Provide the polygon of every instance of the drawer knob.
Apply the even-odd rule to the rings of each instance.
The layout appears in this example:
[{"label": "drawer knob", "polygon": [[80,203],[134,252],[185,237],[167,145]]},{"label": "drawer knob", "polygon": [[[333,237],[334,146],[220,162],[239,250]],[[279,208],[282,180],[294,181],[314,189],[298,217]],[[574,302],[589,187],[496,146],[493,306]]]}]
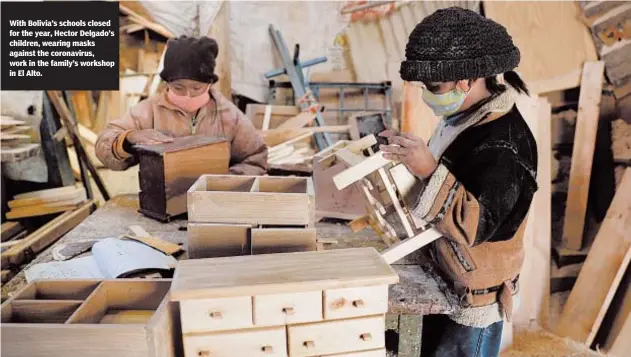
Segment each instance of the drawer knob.
[{"label": "drawer knob", "polygon": [[210,351],[205,350],[202,350],[198,351],[198,356],[203,357],[207,357],[211,356]]},{"label": "drawer knob", "polygon": [[273,347],[268,345],[262,347],[262,351],[267,354],[273,353]]},{"label": "drawer knob", "polygon": [[306,341],[302,344],[308,349],[314,348],[314,342],[312,341]]},{"label": "drawer knob", "polygon": [[222,319],[222,317],[223,317],[221,312],[210,312],[209,315],[211,318],[216,319]]},{"label": "drawer knob", "polygon": [[283,313],[285,313],[287,315],[294,315],[295,313],[295,309],[292,307],[286,307],[282,309]]},{"label": "drawer knob", "polygon": [[372,337],[370,333],[365,333],[360,335],[360,339],[364,341],[368,341],[367,342],[372,340]]},{"label": "drawer knob", "polygon": [[354,300],[352,303],[354,307],[359,308],[363,308],[365,305],[363,300],[361,299],[357,299],[359,300]]}]

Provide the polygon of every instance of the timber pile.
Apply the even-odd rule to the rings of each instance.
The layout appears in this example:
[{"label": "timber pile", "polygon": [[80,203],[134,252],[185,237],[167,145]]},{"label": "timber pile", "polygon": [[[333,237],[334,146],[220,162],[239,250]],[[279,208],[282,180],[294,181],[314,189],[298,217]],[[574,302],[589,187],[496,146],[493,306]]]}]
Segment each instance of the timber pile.
[{"label": "timber pile", "polygon": [[36,143],[31,143],[31,135],[27,135],[34,130],[23,121],[16,120],[11,117],[3,115],[0,119],[0,127],[1,125],[0,137],[2,157],[2,162],[13,162],[23,160],[36,155],[40,149],[40,145]]},{"label": "timber pile", "polygon": [[85,189],[79,185],[70,186],[31,192],[17,195],[8,204],[10,210],[6,215],[7,219],[17,219],[45,215],[73,210],[79,206],[87,200]]}]

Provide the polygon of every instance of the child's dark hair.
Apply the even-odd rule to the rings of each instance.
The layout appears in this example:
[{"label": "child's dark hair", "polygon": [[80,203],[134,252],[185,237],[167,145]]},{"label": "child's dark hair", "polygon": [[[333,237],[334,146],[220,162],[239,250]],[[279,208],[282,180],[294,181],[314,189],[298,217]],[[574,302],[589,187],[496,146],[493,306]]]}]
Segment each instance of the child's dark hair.
[{"label": "child's dark hair", "polygon": [[[523,93],[530,95],[529,91],[523,81],[517,73],[513,71],[508,71],[503,74],[505,82],[512,87],[518,92]],[[495,76],[485,77],[485,84],[488,90],[493,94],[500,93],[506,89],[505,85],[500,83]]]}]

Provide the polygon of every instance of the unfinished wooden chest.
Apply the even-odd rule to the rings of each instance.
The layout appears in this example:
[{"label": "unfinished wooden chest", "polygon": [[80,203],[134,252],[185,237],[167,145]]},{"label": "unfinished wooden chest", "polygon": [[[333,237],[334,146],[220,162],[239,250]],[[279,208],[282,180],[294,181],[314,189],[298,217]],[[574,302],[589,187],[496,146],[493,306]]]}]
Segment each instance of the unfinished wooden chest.
[{"label": "unfinished wooden chest", "polygon": [[122,356],[129,357],[173,357],[181,355],[180,321],[177,304],[169,302],[168,293],[171,286],[171,279],[127,279],[123,280],[43,280],[32,282],[1,306],[1,327],[2,355],[6,357],[47,357],[51,356],[78,357]]},{"label": "unfinished wooden chest", "polygon": [[176,138],[173,142],[156,145],[139,145],[135,146],[139,160],[140,170],[139,174],[140,192],[140,212],[150,217],[163,221],[168,221],[172,217],[186,212],[186,192],[201,174],[227,174],[229,169],[230,152],[229,143],[226,139],[200,136],[187,136],[189,137]]},{"label": "unfinished wooden chest", "polygon": [[200,258],[316,250],[315,209],[315,200],[311,178],[295,177],[211,175],[203,175],[188,191],[188,258]]},{"label": "unfinished wooden chest", "polygon": [[171,300],[179,302],[184,353],[186,357],[210,356],[215,357],[252,356],[340,356],[385,357],[385,314],[388,308],[388,285],[398,283],[398,275],[381,257],[373,247],[348,249],[203,259],[181,261],[177,267],[171,292]]}]

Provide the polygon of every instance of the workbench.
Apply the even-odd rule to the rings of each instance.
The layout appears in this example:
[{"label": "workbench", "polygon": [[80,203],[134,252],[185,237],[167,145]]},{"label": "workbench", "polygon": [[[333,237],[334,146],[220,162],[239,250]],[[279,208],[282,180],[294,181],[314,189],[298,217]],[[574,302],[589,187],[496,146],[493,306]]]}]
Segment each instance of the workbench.
[{"label": "workbench", "polygon": [[[449,293],[444,282],[434,273],[421,254],[413,254],[392,265],[400,277],[399,283],[390,287],[389,298],[389,313],[386,323],[386,342],[388,350],[398,353],[399,357],[418,357],[420,353],[420,334],[422,326],[422,316],[432,314],[451,314],[457,307],[457,299]],[[2,286],[2,296],[10,295],[26,285],[24,270],[35,264],[53,261],[52,250],[55,245],[90,239],[101,239],[130,233],[128,226],[139,225],[152,235],[183,246],[186,251],[187,223],[186,219],[176,219],[166,223],[162,223],[138,213],[139,205],[138,195],[118,195],[107,202],[53,245],[40,254],[11,280]],[[380,251],[385,248],[385,243],[369,228],[354,234],[345,223],[319,222],[316,225],[318,238],[326,238],[338,240],[336,244],[326,244],[324,249],[334,249],[371,246]],[[178,259],[185,259],[187,254],[182,254]]]}]

